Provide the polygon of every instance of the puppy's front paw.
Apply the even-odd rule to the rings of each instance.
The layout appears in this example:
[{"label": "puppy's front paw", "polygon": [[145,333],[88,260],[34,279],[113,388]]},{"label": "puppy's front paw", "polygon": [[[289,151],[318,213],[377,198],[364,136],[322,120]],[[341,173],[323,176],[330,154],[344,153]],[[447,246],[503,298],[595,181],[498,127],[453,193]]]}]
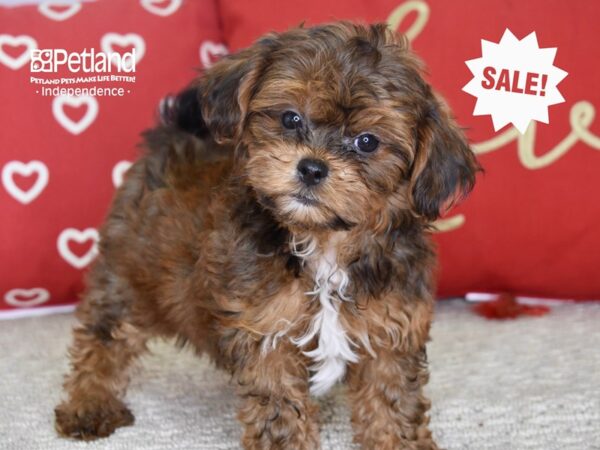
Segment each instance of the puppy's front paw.
[{"label": "puppy's front paw", "polygon": [[115,399],[107,402],[87,402],[77,407],[69,403],[64,403],[58,406],[55,410],[55,427],[58,433],[62,436],[88,441],[108,436],[113,433],[115,429],[119,427],[132,425],[134,422],[134,417],[130,410],[120,401]]},{"label": "puppy's front paw", "polygon": [[363,450],[440,450],[439,448],[433,440],[429,439],[414,441],[408,441],[404,439],[393,436],[383,434],[376,439],[372,439],[364,442],[361,442],[355,439],[355,442],[360,443]]}]

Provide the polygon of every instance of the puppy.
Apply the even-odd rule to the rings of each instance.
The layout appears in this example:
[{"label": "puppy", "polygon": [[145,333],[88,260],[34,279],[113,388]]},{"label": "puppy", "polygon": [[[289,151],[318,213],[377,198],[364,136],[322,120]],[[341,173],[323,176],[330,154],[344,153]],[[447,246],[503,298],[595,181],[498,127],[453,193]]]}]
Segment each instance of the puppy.
[{"label": "puppy", "polygon": [[123,402],[130,366],[146,348],[146,341],[153,336],[174,337],[193,346],[231,374],[241,400],[238,416],[244,427],[242,442],[245,449],[316,449],[320,447],[314,395],[322,395],[340,380],[347,383],[356,441],[366,449],[436,449],[426,414],[430,406],[422,390],[428,378],[426,348],[432,314],[434,254],[428,235],[432,223],[451,202],[471,190],[479,167],[462,134],[421,75],[421,66],[404,39],[382,25],[367,26],[336,23],[268,35],[247,49],[223,59],[206,72],[190,90],[163,106],[163,123],[145,134],[147,153],[131,167],[101,231],[100,253],[88,278],[88,287],[77,313],[79,322],[70,351],[72,370],[65,383],[68,398],[56,408],[56,428],[61,435],[85,440],[103,437],[135,420]]}]

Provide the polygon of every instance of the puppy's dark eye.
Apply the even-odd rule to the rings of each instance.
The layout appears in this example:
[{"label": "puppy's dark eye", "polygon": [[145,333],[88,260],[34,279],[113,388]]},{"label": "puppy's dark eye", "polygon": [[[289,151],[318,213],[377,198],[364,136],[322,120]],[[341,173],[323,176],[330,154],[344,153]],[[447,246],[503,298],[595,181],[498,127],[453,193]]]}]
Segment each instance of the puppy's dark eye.
[{"label": "puppy's dark eye", "polygon": [[375,151],[378,147],[379,141],[374,135],[370,134],[363,134],[354,139],[354,144],[360,151],[368,153]]},{"label": "puppy's dark eye", "polygon": [[282,123],[284,127],[291,130],[300,128],[302,125],[302,119],[299,114],[292,111],[288,111],[283,114],[282,119]]}]

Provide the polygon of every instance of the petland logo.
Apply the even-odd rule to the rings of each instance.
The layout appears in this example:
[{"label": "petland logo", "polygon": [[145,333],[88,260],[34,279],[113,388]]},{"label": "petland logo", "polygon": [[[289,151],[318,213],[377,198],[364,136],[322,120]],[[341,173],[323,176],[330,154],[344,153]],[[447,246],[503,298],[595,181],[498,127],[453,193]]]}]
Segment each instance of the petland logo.
[{"label": "petland logo", "polygon": [[30,72],[35,73],[57,73],[61,68],[66,67],[72,73],[106,73],[114,71],[128,73],[135,73],[136,69],[136,50],[134,47],[131,51],[122,54],[114,52],[108,54],[104,52],[97,52],[93,49],[85,49],[81,52],[68,52],[63,49],[35,49],[31,50]]},{"label": "petland logo", "polygon": [[123,53],[85,49],[80,52],[69,52],[64,49],[32,49],[30,65],[30,83],[36,85],[36,93],[45,96],[95,96],[112,96],[121,97],[131,93],[131,85],[136,82],[136,64],[143,54],[143,47],[134,47],[131,51]]}]

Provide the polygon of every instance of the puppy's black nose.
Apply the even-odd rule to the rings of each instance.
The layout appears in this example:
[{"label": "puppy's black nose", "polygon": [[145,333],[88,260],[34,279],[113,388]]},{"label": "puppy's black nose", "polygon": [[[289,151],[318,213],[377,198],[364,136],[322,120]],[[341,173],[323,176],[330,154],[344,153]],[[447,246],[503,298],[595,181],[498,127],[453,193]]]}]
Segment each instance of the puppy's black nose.
[{"label": "puppy's black nose", "polygon": [[311,186],[319,184],[323,179],[327,177],[328,171],[327,165],[322,160],[304,158],[298,163],[297,168],[300,180],[307,186]]}]

